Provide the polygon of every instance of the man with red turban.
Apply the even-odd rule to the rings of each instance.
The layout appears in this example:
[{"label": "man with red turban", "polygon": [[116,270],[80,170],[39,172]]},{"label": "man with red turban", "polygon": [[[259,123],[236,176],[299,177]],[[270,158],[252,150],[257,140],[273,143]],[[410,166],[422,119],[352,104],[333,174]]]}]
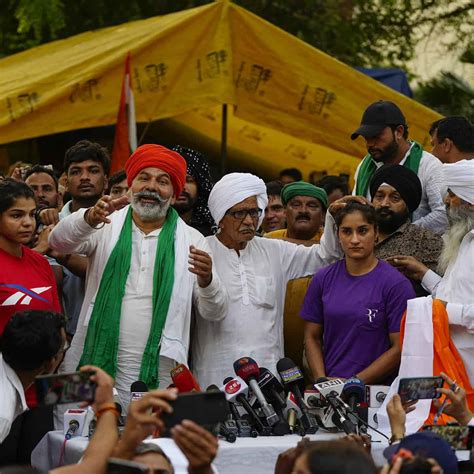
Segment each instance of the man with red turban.
[{"label": "man with red turban", "polygon": [[149,144],[140,146],[129,158],[125,166],[130,193],[115,200],[105,195],[91,208],[80,210],[60,222],[50,235],[49,243],[52,248],[66,254],[77,253],[89,256],[85,299],[82,307],[77,330],[65,359],[64,368],[68,372],[88,363],[99,366],[113,376],[123,405],[128,405],[131,384],[138,380],[145,382],[149,388],[166,387],[170,382],[170,370],[179,363],[187,364],[192,304],[197,317],[217,321],[225,316],[227,309],[227,294],[212,266],[209,247],[203,236],[181,220],[172,205],[183,189],[186,176],[186,162],[181,155],[162,146]]}]

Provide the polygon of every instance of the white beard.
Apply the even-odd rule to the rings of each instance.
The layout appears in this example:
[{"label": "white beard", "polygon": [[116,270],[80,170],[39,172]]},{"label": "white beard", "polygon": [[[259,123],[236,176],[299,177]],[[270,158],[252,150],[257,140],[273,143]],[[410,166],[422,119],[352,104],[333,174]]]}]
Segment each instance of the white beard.
[{"label": "white beard", "polygon": [[140,193],[133,194],[132,192],[131,199],[131,206],[133,210],[143,221],[147,222],[151,222],[159,220],[166,217],[169,208],[171,203],[171,196],[168,200],[164,200],[156,193],[147,193],[149,196],[154,195],[152,196],[158,199],[155,204],[142,204],[140,201]]},{"label": "white beard", "polygon": [[456,259],[460,245],[465,235],[474,228],[474,211],[461,207],[457,207],[455,208],[448,208],[447,211],[448,219],[450,223],[450,227],[443,237],[444,243],[443,248],[438,261],[438,272],[443,275],[450,263]]}]

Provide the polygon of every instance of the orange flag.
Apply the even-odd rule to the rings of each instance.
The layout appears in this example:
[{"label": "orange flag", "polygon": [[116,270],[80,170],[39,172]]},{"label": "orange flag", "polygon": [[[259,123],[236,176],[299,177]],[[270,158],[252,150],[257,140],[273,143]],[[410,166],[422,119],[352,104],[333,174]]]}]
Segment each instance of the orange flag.
[{"label": "orange flag", "polygon": [[120,101],[116,124],[114,142],[111,163],[111,174],[124,169],[125,162],[133,151],[137,148],[137,140],[134,99],[130,71],[130,53],[128,53],[125,62],[124,77],[123,77]]}]

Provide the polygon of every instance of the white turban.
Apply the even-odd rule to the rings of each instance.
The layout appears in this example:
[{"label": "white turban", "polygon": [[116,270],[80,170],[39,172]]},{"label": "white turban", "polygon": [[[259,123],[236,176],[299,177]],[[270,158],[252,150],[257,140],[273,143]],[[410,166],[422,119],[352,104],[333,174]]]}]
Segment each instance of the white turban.
[{"label": "white turban", "polygon": [[[208,207],[215,222],[218,225],[227,211],[235,205],[252,196],[256,196],[258,208],[264,211],[268,203],[268,199],[265,184],[263,180],[252,174],[248,173],[231,173],[226,175],[214,185],[208,199]],[[263,211],[258,224],[259,228],[264,218],[264,212]]]},{"label": "white turban", "polygon": [[474,204],[474,159],[470,160],[462,160],[458,162],[450,164],[444,164],[442,167],[442,175],[443,187],[444,189],[449,188],[455,195],[471,204]]}]

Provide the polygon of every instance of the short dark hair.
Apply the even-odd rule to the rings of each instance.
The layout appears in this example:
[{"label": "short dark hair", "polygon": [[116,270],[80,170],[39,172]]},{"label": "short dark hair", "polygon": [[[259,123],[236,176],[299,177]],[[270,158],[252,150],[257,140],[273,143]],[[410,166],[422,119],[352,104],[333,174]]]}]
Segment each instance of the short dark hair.
[{"label": "short dark hair", "polygon": [[366,220],[368,224],[372,224],[377,229],[376,214],[374,207],[370,205],[360,203],[354,199],[354,201],[350,201],[342,208],[337,212],[334,218],[337,228],[339,228],[345,216],[355,212],[361,212]]},{"label": "short dark hair", "polygon": [[67,150],[65,154],[64,163],[64,170],[67,174],[72,163],[79,163],[84,161],[91,160],[99,163],[103,166],[104,173],[108,176],[110,169],[110,158],[108,150],[104,147],[97,143],[92,142],[88,140],[81,140]]},{"label": "short dark hair", "polygon": [[37,164],[32,166],[27,169],[25,173],[24,180],[26,183],[27,178],[34,174],[44,173],[49,175],[53,180],[55,184],[56,190],[57,192],[58,190],[58,180],[53,171],[49,168]]},{"label": "short dark hair", "polygon": [[274,180],[276,181],[270,181],[266,183],[266,191],[268,196],[276,196],[280,197],[281,193],[281,191],[283,188],[283,184],[279,181]]},{"label": "short dark hair", "polygon": [[429,132],[432,137],[436,131],[437,139],[440,143],[446,139],[452,140],[458,151],[470,153],[474,152],[474,126],[465,116],[450,116],[433,122],[430,128]]},{"label": "short dark hair", "polygon": [[280,172],[279,177],[286,176],[290,176],[296,181],[302,181],[303,179],[302,173],[296,168],[287,168],[289,169],[284,169]]},{"label": "short dark hair", "polygon": [[389,125],[393,133],[399,126],[403,126],[404,129],[402,137],[406,140],[408,139],[408,125],[406,124],[396,124],[392,125]]},{"label": "short dark hair", "polygon": [[340,189],[344,195],[348,195],[349,191],[348,186],[346,180],[338,176],[329,175],[322,178],[316,185],[322,188],[326,191],[327,195],[331,194],[335,189]]},{"label": "short dark hair", "polygon": [[64,315],[50,311],[34,310],[15,313],[6,325],[0,341],[0,348],[4,360],[13,370],[28,371],[34,370],[40,368],[42,364],[54,357],[61,350],[62,338],[61,330],[66,328],[66,319]]},{"label": "short dark hair", "polygon": [[126,173],[124,170],[120,170],[109,177],[108,184],[109,182],[109,189],[110,189],[115,185],[121,182],[125,179],[126,179]]},{"label": "short dark hair", "polygon": [[35,200],[35,195],[33,191],[27,184],[22,181],[18,181],[11,178],[6,178],[2,181],[0,181],[0,214],[12,207],[17,199],[22,197],[27,199],[30,198]]},{"label": "short dark hair", "polygon": [[376,474],[378,471],[370,455],[357,445],[345,440],[331,440],[327,441],[317,441],[313,442],[305,453],[309,470],[313,474],[331,474],[335,473],[342,474]]}]

